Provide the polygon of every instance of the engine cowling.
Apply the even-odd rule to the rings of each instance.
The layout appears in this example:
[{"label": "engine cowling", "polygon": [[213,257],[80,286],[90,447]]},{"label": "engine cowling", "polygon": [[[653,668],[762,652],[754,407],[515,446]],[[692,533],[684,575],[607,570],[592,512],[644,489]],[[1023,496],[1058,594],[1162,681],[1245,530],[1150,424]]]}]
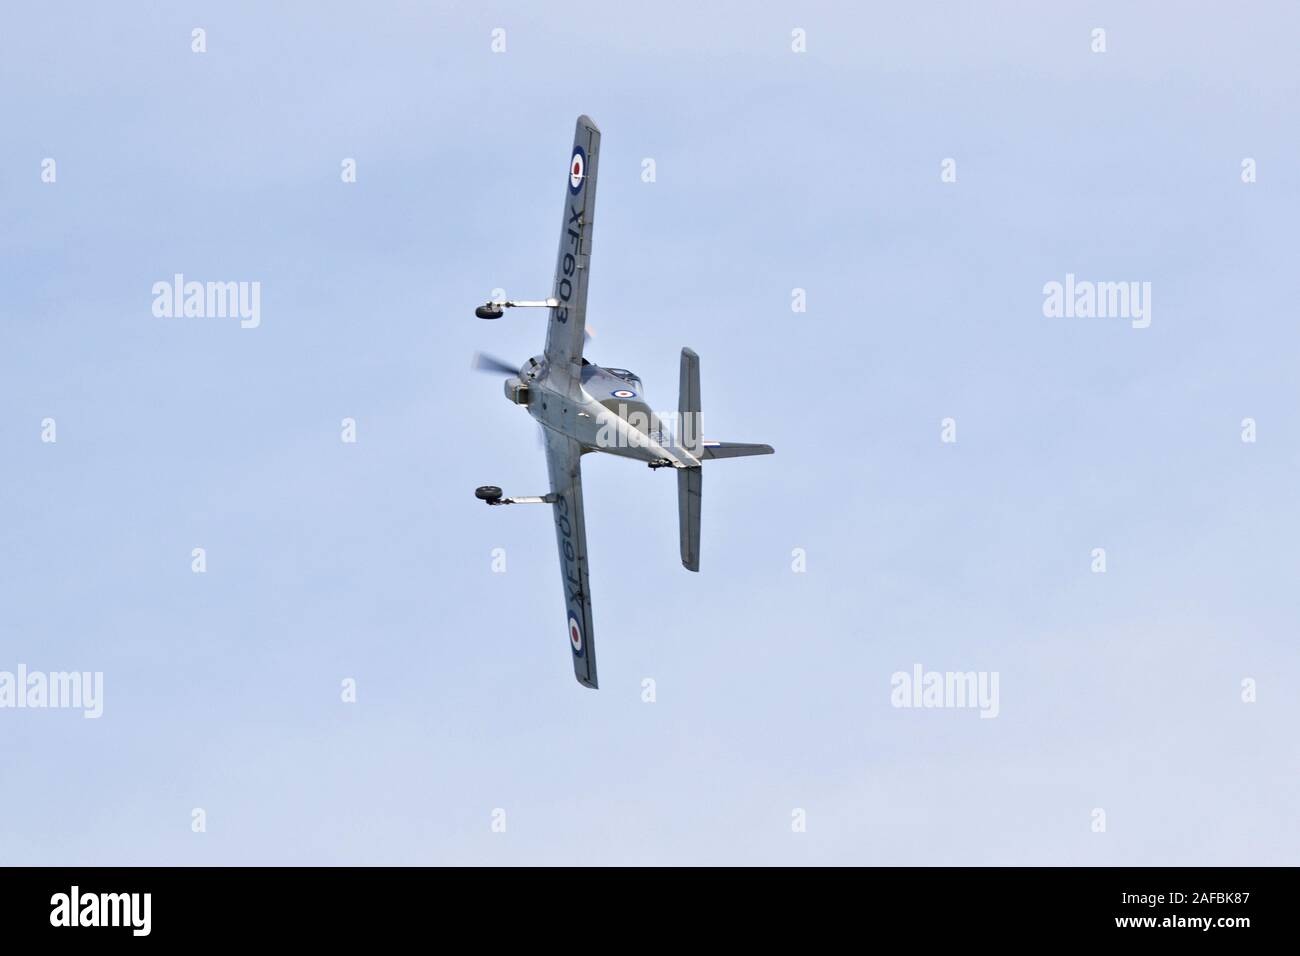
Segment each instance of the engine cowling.
[{"label": "engine cowling", "polygon": [[520,405],[527,405],[529,401],[529,386],[516,377],[511,377],[505,381],[504,389],[506,397],[515,404]]}]

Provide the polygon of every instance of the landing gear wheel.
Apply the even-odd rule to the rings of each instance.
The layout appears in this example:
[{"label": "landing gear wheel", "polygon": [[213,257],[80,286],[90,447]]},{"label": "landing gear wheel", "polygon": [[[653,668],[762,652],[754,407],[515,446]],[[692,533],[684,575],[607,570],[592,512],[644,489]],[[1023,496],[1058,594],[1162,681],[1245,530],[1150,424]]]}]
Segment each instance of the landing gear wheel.
[{"label": "landing gear wheel", "polygon": [[501,499],[503,495],[502,489],[496,486],[480,486],[475,491],[475,495],[478,499],[489,502],[497,501]]}]

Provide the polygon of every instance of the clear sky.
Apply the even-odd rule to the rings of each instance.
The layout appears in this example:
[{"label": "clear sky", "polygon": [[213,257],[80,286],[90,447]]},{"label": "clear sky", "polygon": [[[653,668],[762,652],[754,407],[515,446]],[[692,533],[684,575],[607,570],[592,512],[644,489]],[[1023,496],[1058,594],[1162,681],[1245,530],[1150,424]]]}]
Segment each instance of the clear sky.
[{"label": "clear sky", "polygon": [[[102,671],[103,711],[0,709],[0,862],[33,864],[466,863],[1296,864],[1300,842],[1297,451],[1296,296],[1300,74],[1294,4],[653,4],[53,4],[7,7],[0,39],[0,671]],[[776,455],[706,465],[701,574],[680,568],[673,476],[606,456],[583,461],[601,691],[585,691],[572,678],[552,522],[545,508],[485,509],[471,494],[480,483],[542,494],[546,471],[532,421],[468,362],[475,348],[520,360],[542,350],[542,312],[480,323],[471,311],[497,287],[523,299],[549,295],[573,118],[585,111],[603,128],[589,311],[592,361],[635,370],[656,408],[675,408],[679,348],[700,353],[708,436],[774,444]],[[261,283],[260,324],[153,316],[153,283],[187,279]],[[891,675],[923,669],[999,674],[999,714],[891,706]],[[1148,329],[1119,318],[1045,318],[1043,286],[1066,278],[1152,284]]]}]

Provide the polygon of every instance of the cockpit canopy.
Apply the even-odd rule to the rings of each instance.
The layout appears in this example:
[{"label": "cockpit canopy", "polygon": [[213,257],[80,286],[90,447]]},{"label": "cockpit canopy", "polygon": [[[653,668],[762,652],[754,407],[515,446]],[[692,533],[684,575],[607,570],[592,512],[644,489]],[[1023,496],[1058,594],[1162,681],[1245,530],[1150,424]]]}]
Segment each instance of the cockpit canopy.
[{"label": "cockpit canopy", "polygon": [[[593,384],[598,387],[607,387],[616,390],[623,390],[625,386],[631,386],[631,390],[639,395],[641,388],[641,379],[628,369],[602,367],[588,362],[584,359],[581,378],[584,385]],[[617,396],[627,398],[634,396]]]}]

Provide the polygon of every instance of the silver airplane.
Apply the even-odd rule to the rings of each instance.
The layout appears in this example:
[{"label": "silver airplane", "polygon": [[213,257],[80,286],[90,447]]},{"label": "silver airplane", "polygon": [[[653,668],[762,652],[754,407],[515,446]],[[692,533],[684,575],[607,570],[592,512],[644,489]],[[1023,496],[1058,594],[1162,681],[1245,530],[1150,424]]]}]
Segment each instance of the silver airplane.
[{"label": "silver airplane", "polygon": [[499,319],[509,307],[537,307],[550,309],[545,349],[518,368],[479,352],[473,362],[478,370],[508,374],[504,393],[513,403],[525,406],[542,427],[551,491],[538,497],[505,497],[498,486],[481,486],[474,494],[489,505],[540,503],[553,506],[574,671],[579,684],[598,688],[580,463],[581,454],[599,451],[644,462],[652,468],[673,468],[677,476],[681,561],[688,570],[699,571],[702,461],[774,453],[769,445],[702,440],[700,429],[700,376],[698,355],[687,347],[681,353],[678,417],[671,429],[645,403],[640,379],[627,369],[596,366],[583,357],[586,333],[586,309],[601,133],[586,115],[578,117],[566,175],[563,218],[552,298],[534,301],[491,301],[474,310],[480,319]]}]

